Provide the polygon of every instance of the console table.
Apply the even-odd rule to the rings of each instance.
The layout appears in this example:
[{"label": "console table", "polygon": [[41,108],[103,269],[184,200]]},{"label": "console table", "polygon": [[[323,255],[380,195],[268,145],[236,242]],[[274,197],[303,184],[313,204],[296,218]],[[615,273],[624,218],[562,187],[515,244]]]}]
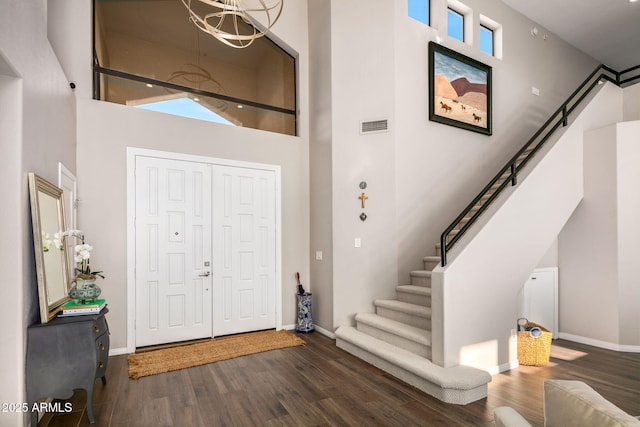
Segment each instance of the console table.
[{"label": "console table", "polygon": [[[87,394],[86,408],[89,421],[93,423],[92,397],[95,380],[100,377],[103,384],[106,384],[106,372],[109,348],[109,331],[105,315],[109,310],[105,307],[99,314],[68,317],[57,317],[45,324],[39,324],[28,327],[26,366],[27,399],[30,411],[37,400],[46,397],[64,399],[71,398],[74,389],[84,389]],[[38,412],[34,410],[31,414],[31,425],[36,427],[38,420]]]}]

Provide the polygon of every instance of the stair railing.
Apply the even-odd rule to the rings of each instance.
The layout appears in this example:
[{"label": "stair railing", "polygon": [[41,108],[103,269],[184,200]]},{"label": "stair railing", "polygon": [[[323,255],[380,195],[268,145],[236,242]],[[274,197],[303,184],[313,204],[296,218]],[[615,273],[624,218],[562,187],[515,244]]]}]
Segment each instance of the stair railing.
[{"label": "stair railing", "polygon": [[[463,235],[477,220],[508,185],[515,186],[517,182],[518,174],[543,146],[559,127],[568,125],[569,116],[592,91],[599,84],[609,81],[620,87],[625,87],[640,82],[640,65],[618,72],[604,65],[599,65],[526,143],[507,163],[445,230],[440,236],[441,264],[444,268],[447,263],[447,254]],[[451,234],[456,229],[457,233]]]}]

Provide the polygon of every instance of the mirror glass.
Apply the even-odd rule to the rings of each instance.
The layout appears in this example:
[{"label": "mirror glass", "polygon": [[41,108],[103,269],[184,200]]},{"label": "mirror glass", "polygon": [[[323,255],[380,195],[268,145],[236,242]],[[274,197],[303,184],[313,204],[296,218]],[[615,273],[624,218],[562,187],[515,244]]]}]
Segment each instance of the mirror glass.
[{"label": "mirror glass", "polygon": [[68,293],[70,283],[67,256],[67,248],[62,236],[63,231],[66,231],[65,223],[63,194],[62,190],[45,180],[30,172],[29,181],[35,255],[41,318],[41,322],[45,323],[53,317],[64,303],[69,300]]}]

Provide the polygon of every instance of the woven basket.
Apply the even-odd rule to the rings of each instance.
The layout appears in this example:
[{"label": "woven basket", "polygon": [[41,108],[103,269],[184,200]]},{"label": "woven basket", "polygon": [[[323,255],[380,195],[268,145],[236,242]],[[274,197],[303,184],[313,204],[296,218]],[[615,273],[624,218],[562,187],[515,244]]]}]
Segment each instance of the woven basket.
[{"label": "woven basket", "polygon": [[532,322],[527,322],[522,329],[537,327],[541,330],[541,335],[537,337],[533,337],[529,331],[525,330],[517,332],[518,356],[518,361],[520,365],[535,366],[546,366],[549,362],[552,337],[552,333],[542,326]]}]

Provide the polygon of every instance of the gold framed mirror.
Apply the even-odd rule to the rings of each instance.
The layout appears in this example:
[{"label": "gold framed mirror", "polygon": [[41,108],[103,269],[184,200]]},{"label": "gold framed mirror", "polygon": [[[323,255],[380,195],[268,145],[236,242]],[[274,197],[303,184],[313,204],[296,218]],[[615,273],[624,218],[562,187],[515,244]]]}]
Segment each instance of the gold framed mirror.
[{"label": "gold framed mirror", "polygon": [[66,244],[63,240],[63,232],[66,231],[64,209],[63,191],[59,188],[33,173],[28,174],[34,246],[38,288],[41,323],[46,323],[56,315],[61,306],[69,300],[68,294],[70,282]]}]

